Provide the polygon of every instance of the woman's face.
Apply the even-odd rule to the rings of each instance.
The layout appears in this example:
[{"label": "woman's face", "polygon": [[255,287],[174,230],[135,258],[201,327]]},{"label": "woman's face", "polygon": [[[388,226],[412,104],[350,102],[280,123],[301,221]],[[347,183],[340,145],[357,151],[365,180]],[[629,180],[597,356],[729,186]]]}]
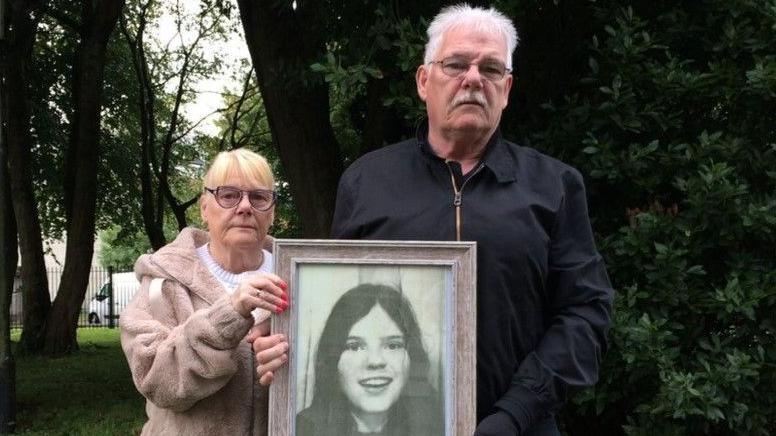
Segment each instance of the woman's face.
[{"label": "woman's face", "polygon": [[406,338],[397,325],[380,305],[375,305],[370,312],[353,325],[346,340],[345,349],[340,356],[338,367],[340,386],[354,408],[358,411],[373,413],[387,412],[399,397],[406,383],[409,374],[410,360],[407,350]]},{"label": "woman's face", "polygon": [[[201,204],[201,215],[207,225],[211,239],[211,243],[227,248],[242,249],[257,249],[266,235],[274,217],[274,206],[266,211],[258,211],[252,208],[248,199],[248,195],[244,194],[238,204],[231,208],[224,208],[219,205],[213,195],[209,192],[204,194]],[[240,177],[231,176],[221,186],[229,186],[244,190],[269,189],[273,188],[249,183]]]}]

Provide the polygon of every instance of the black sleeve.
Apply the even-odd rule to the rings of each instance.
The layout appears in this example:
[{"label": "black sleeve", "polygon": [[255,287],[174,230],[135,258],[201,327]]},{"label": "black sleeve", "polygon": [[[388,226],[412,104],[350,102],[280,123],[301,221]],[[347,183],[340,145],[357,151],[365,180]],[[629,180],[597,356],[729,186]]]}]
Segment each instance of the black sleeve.
[{"label": "black sleeve", "polygon": [[512,378],[511,387],[495,406],[512,414],[521,429],[526,429],[544,417],[547,413],[560,407],[565,400],[568,389],[591,386],[597,382],[600,362],[606,349],[606,336],[611,323],[611,311],[614,292],[610,284],[602,257],[596,250],[588,214],[585,190],[581,175],[572,169],[562,173],[564,194],[552,233],[547,287],[550,318],[547,330],[535,350],[527,355]]}]

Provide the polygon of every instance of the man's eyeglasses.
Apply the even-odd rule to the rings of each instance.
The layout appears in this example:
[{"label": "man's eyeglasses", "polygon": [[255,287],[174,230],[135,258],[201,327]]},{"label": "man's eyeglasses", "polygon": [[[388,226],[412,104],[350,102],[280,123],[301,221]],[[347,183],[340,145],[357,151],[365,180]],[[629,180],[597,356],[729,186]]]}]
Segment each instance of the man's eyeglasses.
[{"label": "man's eyeglasses", "polygon": [[428,64],[440,64],[442,72],[451,77],[456,78],[466,73],[469,69],[471,65],[476,65],[480,75],[492,82],[498,81],[505,77],[505,75],[512,71],[502,63],[494,60],[485,60],[478,63],[472,62],[460,57],[450,57],[437,61],[432,61]]},{"label": "man's eyeglasses", "polygon": [[243,194],[247,194],[249,202],[252,208],[258,211],[267,211],[272,207],[276,200],[276,192],[272,190],[265,190],[261,189],[255,190],[242,190],[234,187],[226,186],[219,186],[214,189],[205,187],[204,189],[215,197],[216,202],[223,208],[227,209],[232,208],[239,204],[243,197]]}]

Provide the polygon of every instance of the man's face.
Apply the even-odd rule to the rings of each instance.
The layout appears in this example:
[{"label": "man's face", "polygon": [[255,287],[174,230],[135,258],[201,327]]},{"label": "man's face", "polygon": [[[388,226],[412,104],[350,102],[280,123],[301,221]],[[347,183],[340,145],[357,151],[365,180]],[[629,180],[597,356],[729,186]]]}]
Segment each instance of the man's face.
[{"label": "man's face", "polygon": [[490,135],[499,124],[502,111],[506,106],[513,79],[509,73],[499,80],[489,80],[480,74],[477,65],[490,63],[505,64],[507,53],[506,41],[502,37],[474,30],[466,26],[451,28],[444,35],[434,61],[452,58],[471,64],[466,71],[457,77],[452,77],[444,73],[441,64],[437,63],[422,65],[417,69],[416,82],[419,95],[426,103],[431,136],[448,137],[466,135]]}]

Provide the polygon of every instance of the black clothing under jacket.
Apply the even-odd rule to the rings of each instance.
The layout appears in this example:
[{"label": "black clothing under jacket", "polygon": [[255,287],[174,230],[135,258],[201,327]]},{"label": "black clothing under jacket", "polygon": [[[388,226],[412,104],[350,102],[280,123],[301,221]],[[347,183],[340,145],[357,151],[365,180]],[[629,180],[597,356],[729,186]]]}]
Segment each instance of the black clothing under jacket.
[{"label": "black clothing under jacket", "polygon": [[480,164],[463,177],[457,162],[446,162],[434,155],[426,141],[427,127],[420,127],[418,137],[368,153],[350,165],[340,180],[331,236],[346,239],[425,240],[456,240],[456,202],[460,208],[460,240],[477,242],[477,421],[499,409],[509,412],[523,431],[561,406],[569,388],[591,386],[597,381],[600,362],[606,347],[606,336],[610,325],[613,293],[602,258],[595,248],[582,177],[574,168],[529,148],[518,146],[501,138],[498,130],[489,143]]}]

